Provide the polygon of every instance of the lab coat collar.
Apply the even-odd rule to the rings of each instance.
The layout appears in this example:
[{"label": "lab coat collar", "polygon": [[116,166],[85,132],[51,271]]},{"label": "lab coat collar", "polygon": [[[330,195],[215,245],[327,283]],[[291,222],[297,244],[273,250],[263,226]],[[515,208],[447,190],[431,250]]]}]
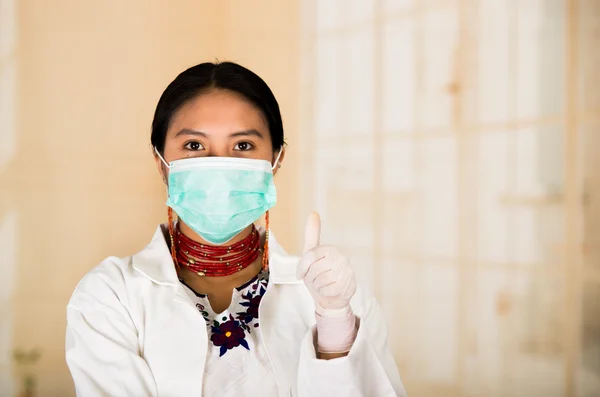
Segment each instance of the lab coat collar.
[{"label": "lab coat collar", "polygon": [[[158,226],[156,231],[151,241],[143,250],[132,256],[132,267],[136,270],[156,283],[161,284],[180,284],[167,243],[168,231],[166,223]],[[279,244],[273,234],[269,232],[269,267],[270,273],[269,280],[274,284],[291,284],[300,283],[303,281],[297,279],[296,272],[299,258],[288,254],[285,251]]]}]

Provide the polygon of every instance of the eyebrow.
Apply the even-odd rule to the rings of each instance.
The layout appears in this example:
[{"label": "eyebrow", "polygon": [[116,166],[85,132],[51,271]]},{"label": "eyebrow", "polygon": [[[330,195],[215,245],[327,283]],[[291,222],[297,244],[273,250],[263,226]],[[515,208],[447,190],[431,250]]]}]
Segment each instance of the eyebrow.
[{"label": "eyebrow", "polygon": [[208,137],[208,135],[207,134],[203,132],[185,128],[176,133],[175,137],[177,137],[183,135],[193,135],[197,136]]},{"label": "eyebrow", "polygon": [[241,131],[231,134],[230,133],[230,137],[249,136],[254,136],[260,139],[264,139],[264,137],[262,133],[255,129],[251,129],[247,130]]},{"label": "eyebrow", "polygon": [[[230,138],[244,136],[254,136],[260,139],[265,139],[262,133],[255,129],[245,130],[236,132],[229,135]],[[185,128],[176,133],[175,137],[183,135],[189,135],[200,136],[208,138],[208,134],[200,131]]]}]

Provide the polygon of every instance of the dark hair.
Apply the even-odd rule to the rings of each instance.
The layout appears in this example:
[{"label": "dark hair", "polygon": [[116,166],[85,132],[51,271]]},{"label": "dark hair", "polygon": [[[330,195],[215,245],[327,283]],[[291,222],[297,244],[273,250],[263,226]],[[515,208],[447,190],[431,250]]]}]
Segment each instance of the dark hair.
[{"label": "dark hair", "polygon": [[223,89],[232,91],[241,95],[251,102],[261,110],[268,123],[269,130],[274,150],[280,149],[284,143],[283,125],[278,103],[269,87],[258,75],[240,65],[231,62],[213,63],[208,62],[194,66],[181,73],[170,83],[161,96],[156,108],[152,124],[151,143],[161,154],[163,153],[167,131],[174,115],[184,104],[203,93],[212,89]]}]

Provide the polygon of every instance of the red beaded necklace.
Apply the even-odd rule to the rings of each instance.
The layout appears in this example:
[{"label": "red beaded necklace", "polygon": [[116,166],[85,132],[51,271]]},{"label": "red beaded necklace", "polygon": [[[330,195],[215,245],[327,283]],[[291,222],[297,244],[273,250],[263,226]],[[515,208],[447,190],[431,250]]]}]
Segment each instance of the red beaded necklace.
[{"label": "red beaded necklace", "polygon": [[[264,248],[260,249],[260,236],[256,227],[252,226],[252,232],[242,240],[229,246],[216,246],[199,243],[182,234],[178,227],[173,227],[173,212],[169,211],[169,231],[171,242],[171,253],[177,269],[184,266],[201,277],[215,277],[232,275],[249,266],[263,253],[262,267],[265,271],[268,267],[268,230]],[[269,221],[269,214],[267,211],[266,218],[267,226]]]}]

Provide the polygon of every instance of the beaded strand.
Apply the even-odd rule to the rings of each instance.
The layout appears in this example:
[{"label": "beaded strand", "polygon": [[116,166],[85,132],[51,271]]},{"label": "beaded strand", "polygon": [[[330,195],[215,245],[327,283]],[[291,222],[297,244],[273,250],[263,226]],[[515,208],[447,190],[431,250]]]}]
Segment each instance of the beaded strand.
[{"label": "beaded strand", "polygon": [[[170,252],[173,260],[174,266],[178,273],[179,273],[180,268],[175,241],[175,230],[176,224],[174,218],[175,218],[174,211],[168,206],[168,228],[170,243]],[[269,245],[270,223],[269,211],[267,211],[265,215],[265,225],[266,229],[265,234],[265,240],[264,247],[262,251],[262,270],[267,271],[269,267]],[[242,270],[242,267],[237,266],[237,271]],[[189,258],[186,254],[185,258],[189,261]],[[227,246],[223,250],[228,251]],[[203,276],[201,271],[198,275]]]}]

